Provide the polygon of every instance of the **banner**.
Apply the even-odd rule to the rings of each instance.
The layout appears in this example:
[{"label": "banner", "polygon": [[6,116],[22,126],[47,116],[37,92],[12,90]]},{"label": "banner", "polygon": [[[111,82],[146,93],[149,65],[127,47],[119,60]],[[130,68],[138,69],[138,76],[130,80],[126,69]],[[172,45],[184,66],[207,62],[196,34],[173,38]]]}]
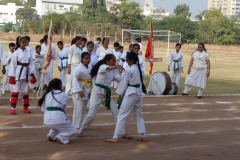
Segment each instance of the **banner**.
[{"label": "banner", "polygon": [[[153,37],[154,39],[153,31],[152,22],[150,22],[150,34],[148,40],[147,48],[146,49],[145,57],[146,59],[150,59],[154,58],[154,42]],[[152,74],[153,64],[153,62],[150,62],[150,67],[149,74]]]},{"label": "banner", "polygon": [[52,24],[52,17],[51,20],[48,33],[47,45],[46,54],[45,52],[45,57],[42,69],[43,69],[42,72],[43,73],[47,73],[48,66],[50,65],[52,58],[52,38],[51,34]]}]

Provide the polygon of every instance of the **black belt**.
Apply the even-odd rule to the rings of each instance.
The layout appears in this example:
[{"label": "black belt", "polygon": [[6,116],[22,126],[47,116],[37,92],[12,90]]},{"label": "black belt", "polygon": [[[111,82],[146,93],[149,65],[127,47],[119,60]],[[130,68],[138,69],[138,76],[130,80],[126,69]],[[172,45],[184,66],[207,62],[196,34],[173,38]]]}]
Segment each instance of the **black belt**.
[{"label": "black belt", "polygon": [[26,80],[27,83],[28,81],[28,75],[29,67],[28,69],[29,63],[22,63],[17,61],[17,65],[21,65],[22,66],[20,70],[19,77],[19,81],[22,73],[23,67],[27,67]]}]

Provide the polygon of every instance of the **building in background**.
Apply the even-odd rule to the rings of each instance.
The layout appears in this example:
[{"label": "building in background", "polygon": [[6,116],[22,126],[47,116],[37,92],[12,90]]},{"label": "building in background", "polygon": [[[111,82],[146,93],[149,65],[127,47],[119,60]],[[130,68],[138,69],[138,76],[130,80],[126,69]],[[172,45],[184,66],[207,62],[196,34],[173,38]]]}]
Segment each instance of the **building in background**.
[{"label": "building in background", "polygon": [[118,6],[122,5],[121,4],[121,1],[119,0],[106,0],[106,3],[107,11],[112,12],[113,12],[115,7]]},{"label": "building in background", "polygon": [[221,11],[225,16],[230,17],[236,15],[238,15],[240,12],[240,0],[208,0],[208,9],[214,8],[221,9]]},{"label": "building in background", "polygon": [[83,4],[83,0],[36,0],[36,9],[38,13],[41,17],[45,15],[48,12],[55,12],[61,14],[69,11],[73,11]]},{"label": "building in background", "polygon": [[146,16],[149,16],[153,11],[154,10],[156,9],[153,4],[153,0],[142,0],[141,9],[143,10],[143,14]]}]

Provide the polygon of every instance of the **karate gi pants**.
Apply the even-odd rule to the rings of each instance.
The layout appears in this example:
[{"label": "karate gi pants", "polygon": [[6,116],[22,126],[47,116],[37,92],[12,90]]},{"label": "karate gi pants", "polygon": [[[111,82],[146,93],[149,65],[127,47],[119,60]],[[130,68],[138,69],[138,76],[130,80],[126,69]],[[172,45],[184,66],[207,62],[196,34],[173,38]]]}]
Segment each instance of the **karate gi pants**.
[{"label": "karate gi pants", "polygon": [[[95,87],[94,87],[92,91],[92,93],[90,99],[90,105],[88,113],[84,120],[82,125],[80,129],[80,133],[83,133],[85,130],[89,128],[92,122],[93,122],[96,115],[101,104],[105,105],[104,103],[106,98],[105,94],[102,94],[98,92],[99,88]],[[115,119],[116,122],[117,120],[118,111],[119,111],[117,106],[114,100],[111,97],[110,105],[110,109]]]},{"label": "karate gi pants", "polygon": [[62,82],[62,87],[66,87],[66,82],[67,84],[66,79],[67,68],[62,68],[62,70],[60,72],[60,78]]},{"label": "karate gi pants", "polygon": [[72,79],[74,68],[78,66],[78,64],[72,64],[71,67],[71,74],[69,75],[68,73],[67,77],[67,81],[66,86],[65,93],[70,94],[71,92],[72,83]]},{"label": "karate gi pants", "polygon": [[73,125],[78,129],[80,129],[82,125],[83,121],[85,117],[87,107],[88,103],[88,100],[80,100],[79,97],[80,97],[79,93],[76,93],[72,95],[72,99],[74,104],[73,119]]},{"label": "karate gi pants", "polygon": [[53,78],[53,74],[54,66],[53,65],[54,61],[52,59],[48,68],[48,72],[45,74],[44,79],[44,85],[48,85],[49,83]]},{"label": "karate gi pants", "polygon": [[[187,84],[185,84],[185,88],[183,92],[183,93],[187,94],[195,87]],[[203,88],[200,88],[199,86],[198,91],[198,95],[196,96],[202,96],[203,92]]]},{"label": "karate gi pants", "polygon": [[172,82],[177,83],[175,84],[179,87],[180,86],[181,76],[181,69],[177,70],[179,71],[174,72],[174,69],[172,68],[170,76]]},{"label": "karate gi pants", "polygon": [[132,111],[134,112],[135,120],[136,120],[138,133],[143,137],[146,137],[146,131],[143,117],[142,116],[142,96],[140,96],[135,93],[134,93],[127,96],[124,96],[124,98],[120,108],[119,113],[117,117],[117,122],[113,138],[118,138],[118,135],[123,135],[126,133],[125,128],[126,119],[127,117],[130,113]]},{"label": "karate gi pants", "polygon": [[9,79],[8,75],[8,71],[7,70],[3,77],[2,86],[1,91],[3,91],[3,92],[7,90],[11,91],[12,87],[8,82],[8,77]]},{"label": "karate gi pants", "polygon": [[18,92],[20,94],[25,95],[23,94],[28,94],[29,88],[29,82],[26,82],[25,78],[24,80],[18,80],[17,79],[16,84],[12,85],[13,86],[12,91],[13,92]]},{"label": "karate gi pants", "polygon": [[56,136],[63,144],[65,144],[69,143],[69,139],[77,133],[77,130],[72,123],[67,123],[65,124],[60,124],[50,125],[46,125],[50,130],[48,135],[46,136],[50,136],[53,140]]}]

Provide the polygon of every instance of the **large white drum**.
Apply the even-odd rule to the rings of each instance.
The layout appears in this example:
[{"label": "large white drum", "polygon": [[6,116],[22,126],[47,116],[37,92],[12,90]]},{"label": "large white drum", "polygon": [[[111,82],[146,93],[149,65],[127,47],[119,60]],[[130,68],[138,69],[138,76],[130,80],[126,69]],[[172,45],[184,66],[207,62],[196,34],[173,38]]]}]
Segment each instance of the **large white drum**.
[{"label": "large white drum", "polygon": [[171,87],[169,93],[169,95],[176,95],[178,91],[178,87],[177,87],[176,83],[172,82]]},{"label": "large white drum", "polygon": [[149,84],[151,88],[152,93],[156,95],[168,95],[171,87],[171,79],[169,75],[167,74],[169,73],[163,72],[155,72],[152,76],[151,84]]}]

